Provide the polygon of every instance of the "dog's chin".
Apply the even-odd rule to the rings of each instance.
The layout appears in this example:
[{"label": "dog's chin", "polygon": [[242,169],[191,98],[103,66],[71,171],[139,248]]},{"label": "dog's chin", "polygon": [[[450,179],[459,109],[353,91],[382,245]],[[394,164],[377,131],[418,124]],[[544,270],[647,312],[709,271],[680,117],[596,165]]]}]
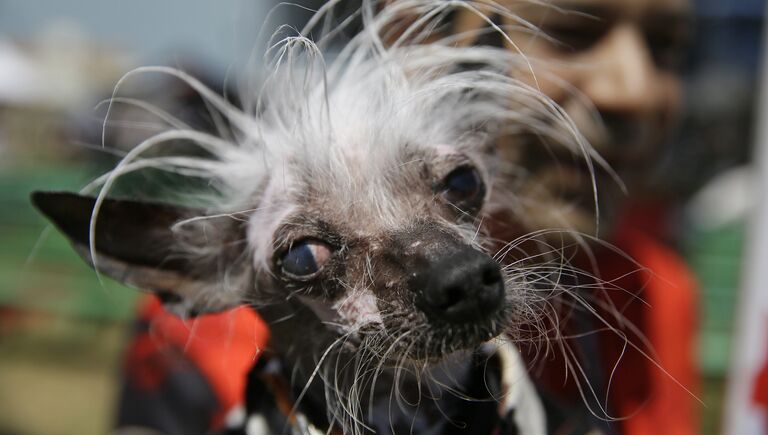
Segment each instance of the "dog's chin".
[{"label": "dog's chin", "polygon": [[347,349],[354,351],[372,352],[394,366],[399,366],[405,363],[432,363],[439,362],[454,354],[474,350],[503,333],[506,316],[502,313],[496,313],[491,319],[465,324],[429,323],[425,322],[395,325],[377,325],[361,329],[346,340]]}]

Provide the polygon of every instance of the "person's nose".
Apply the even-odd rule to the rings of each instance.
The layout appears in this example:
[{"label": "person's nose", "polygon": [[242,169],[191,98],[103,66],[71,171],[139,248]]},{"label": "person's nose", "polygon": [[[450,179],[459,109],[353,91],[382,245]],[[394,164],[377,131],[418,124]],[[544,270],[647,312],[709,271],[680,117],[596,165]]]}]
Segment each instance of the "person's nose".
[{"label": "person's nose", "polygon": [[628,114],[660,110],[664,100],[658,96],[661,92],[657,78],[658,71],[642,33],[635,27],[629,24],[619,24],[609,33],[604,41],[595,49],[587,67],[586,80],[582,83],[581,90],[591,101],[600,112],[606,113],[611,112]]}]

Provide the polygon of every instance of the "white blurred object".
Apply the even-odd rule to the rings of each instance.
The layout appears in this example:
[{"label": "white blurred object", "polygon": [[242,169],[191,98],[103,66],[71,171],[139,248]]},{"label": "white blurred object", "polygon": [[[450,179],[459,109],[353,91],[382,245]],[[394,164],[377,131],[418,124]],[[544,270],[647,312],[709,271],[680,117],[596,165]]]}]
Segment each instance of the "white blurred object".
[{"label": "white blurred object", "polygon": [[27,104],[38,101],[44,98],[45,92],[42,87],[44,80],[44,75],[30,56],[8,41],[0,40],[0,104],[9,105]]},{"label": "white blurred object", "polygon": [[759,109],[756,122],[757,128],[755,154],[755,180],[753,196],[751,200],[754,204],[749,223],[746,242],[745,261],[736,316],[734,352],[731,359],[730,376],[727,392],[723,430],[723,434],[768,434],[768,344],[768,261],[768,82],[765,77],[768,70],[768,50],[765,45],[768,39],[764,33],[763,42],[763,69]]},{"label": "white blurred object", "polygon": [[687,220],[692,223],[695,228],[702,230],[712,230],[743,220],[753,211],[756,192],[754,169],[748,165],[728,170],[710,181],[693,196],[686,208]]},{"label": "white blurred object", "polygon": [[54,109],[65,109],[79,106],[85,103],[91,103],[95,95],[103,93],[105,88],[109,88],[131,65],[130,57],[113,47],[105,47],[93,42],[82,33],[77,26],[69,22],[61,21],[53,24],[33,40],[21,45],[14,44],[8,40],[0,40],[0,105],[11,106],[38,106]]}]

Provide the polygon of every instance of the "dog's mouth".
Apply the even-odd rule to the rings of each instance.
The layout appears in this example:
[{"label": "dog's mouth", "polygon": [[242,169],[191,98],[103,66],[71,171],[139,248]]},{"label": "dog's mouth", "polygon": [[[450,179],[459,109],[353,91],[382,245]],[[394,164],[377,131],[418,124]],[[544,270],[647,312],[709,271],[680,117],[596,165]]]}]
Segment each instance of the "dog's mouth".
[{"label": "dog's mouth", "polygon": [[375,351],[379,356],[398,364],[406,360],[412,362],[436,362],[456,352],[475,350],[484,343],[497,337],[505,331],[511,316],[505,306],[501,306],[483,318],[462,322],[450,322],[436,319],[418,310],[411,310],[407,312],[389,313],[384,315],[384,324],[363,332],[368,338],[365,343],[370,347],[378,347]]},{"label": "dog's mouth", "polygon": [[[359,305],[353,302],[354,298],[347,298],[333,304],[328,304],[309,298],[304,298],[303,303],[310,307],[326,328],[337,337],[339,348],[354,352],[361,351],[369,352],[382,359],[398,364],[405,360],[413,362],[424,361],[434,362],[456,352],[473,350],[503,333],[510,321],[510,315],[505,302],[475,318],[464,321],[447,321],[432,313],[428,314],[415,307],[372,312],[366,305]],[[349,318],[352,313],[359,315],[353,319]]]},{"label": "dog's mouth", "polygon": [[421,342],[414,347],[420,350],[413,354],[415,360],[428,360],[441,359],[456,352],[476,349],[484,343],[497,337],[503,332],[504,318],[500,316],[497,318],[482,322],[460,325],[445,325],[433,326],[431,332],[419,338]]}]

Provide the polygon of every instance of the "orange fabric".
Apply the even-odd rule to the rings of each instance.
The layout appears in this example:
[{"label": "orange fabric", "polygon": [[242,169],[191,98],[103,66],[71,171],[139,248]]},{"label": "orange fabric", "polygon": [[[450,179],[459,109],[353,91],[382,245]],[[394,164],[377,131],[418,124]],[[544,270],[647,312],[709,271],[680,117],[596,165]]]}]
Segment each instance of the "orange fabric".
[{"label": "orange fabric", "polygon": [[184,353],[206,378],[215,392],[221,405],[214,420],[215,427],[221,425],[227,412],[242,402],[246,386],[246,376],[269,339],[269,331],[267,326],[251,308],[241,307],[221,313],[202,315],[193,319],[184,320],[166,311],[157,298],[148,297],[140,309],[140,317],[149,323],[150,331],[149,340],[159,348],[169,345],[181,349]]},{"label": "orange fabric", "polygon": [[[642,310],[642,331],[651,343],[658,366],[638,353],[632,354],[631,359],[642,358],[639,362],[645,365],[647,392],[646,397],[618,397],[620,415],[631,416],[622,423],[625,435],[642,435],[652,433],[674,435],[691,435],[699,433],[698,401],[692,396],[699,391],[699,377],[694,358],[697,321],[697,295],[694,282],[686,266],[676,254],[656,241],[638,232],[627,231],[619,235],[616,244],[646,269],[642,274],[644,285],[641,296],[645,303]],[[619,385],[630,374],[625,372],[614,381]]]}]

